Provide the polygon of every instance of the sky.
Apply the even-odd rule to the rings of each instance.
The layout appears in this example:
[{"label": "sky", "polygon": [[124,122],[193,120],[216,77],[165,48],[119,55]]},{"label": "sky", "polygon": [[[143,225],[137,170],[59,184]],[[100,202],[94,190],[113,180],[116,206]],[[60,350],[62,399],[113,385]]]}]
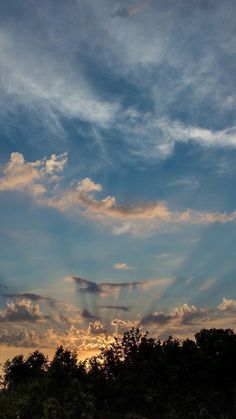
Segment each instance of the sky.
[{"label": "sky", "polygon": [[236,129],[235,114],[236,94],[235,23],[236,3],[232,0],[67,0],[25,0],[2,0],[0,6],[0,330],[0,350],[4,356],[9,352],[39,348],[48,352],[60,344],[75,348],[82,353],[94,352],[131,327],[137,327],[161,338],[173,335],[181,338],[192,335],[204,327],[236,328],[236,273],[235,250],[236,218]]}]

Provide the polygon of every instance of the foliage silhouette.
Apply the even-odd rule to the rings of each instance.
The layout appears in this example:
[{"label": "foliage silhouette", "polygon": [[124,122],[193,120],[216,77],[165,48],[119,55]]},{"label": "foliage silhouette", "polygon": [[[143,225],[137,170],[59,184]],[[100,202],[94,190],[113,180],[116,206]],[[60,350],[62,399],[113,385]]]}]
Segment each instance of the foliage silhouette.
[{"label": "foliage silhouette", "polygon": [[148,333],[142,334],[139,329],[134,328],[124,334],[121,340],[115,339],[113,344],[101,351],[100,355],[83,362],[78,362],[76,353],[60,346],[56,351],[51,363],[40,351],[35,351],[25,359],[21,354],[5,362],[3,369],[3,386],[0,392],[0,419],[7,419],[175,419],[236,419],[236,336],[232,329],[203,329],[195,335],[195,340],[186,339],[182,341],[171,337],[163,341],[149,337]]}]

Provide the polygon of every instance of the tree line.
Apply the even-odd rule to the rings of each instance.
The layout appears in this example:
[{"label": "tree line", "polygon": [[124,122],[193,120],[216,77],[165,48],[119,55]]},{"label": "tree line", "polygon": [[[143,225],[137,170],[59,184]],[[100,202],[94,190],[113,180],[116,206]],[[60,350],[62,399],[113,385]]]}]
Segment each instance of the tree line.
[{"label": "tree line", "polygon": [[139,329],[134,328],[126,332],[121,340],[116,338],[110,346],[101,350],[100,354],[85,361],[78,361],[76,352],[59,346],[50,362],[41,351],[35,351],[26,358],[21,354],[5,362],[1,379],[0,404],[0,419],[201,419],[236,419],[236,335],[232,329],[203,329],[195,335],[195,339],[178,340],[172,337],[162,340],[149,337],[148,333],[142,334]]}]

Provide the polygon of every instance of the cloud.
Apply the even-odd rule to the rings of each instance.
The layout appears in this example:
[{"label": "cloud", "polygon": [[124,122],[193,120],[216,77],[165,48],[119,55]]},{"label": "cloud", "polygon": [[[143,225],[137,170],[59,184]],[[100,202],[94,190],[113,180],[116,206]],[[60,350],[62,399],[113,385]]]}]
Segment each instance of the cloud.
[{"label": "cloud", "polygon": [[206,310],[202,309],[199,308],[194,305],[190,305],[186,303],[179,307],[176,307],[172,310],[171,317],[173,321],[177,321],[182,324],[192,324],[192,322],[199,321],[200,318],[201,320],[203,316],[206,316]]},{"label": "cloud", "polygon": [[98,350],[103,346],[108,345],[114,340],[112,335],[107,335],[102,324],[93,322],[95,323],[90,323],[87,329],[78,328],[72,325],[67,329],[63,331],[50,328],[41,333],[32,329],[24,328],[18,329],[0,328],[0,345],[6,345],[10,347],[41,348],[50,348],[55,350],[60,344],[68,348],[74,349],[78,351],[94,351]]},{"label": "cloud", "polygon": [[88,330],[91,335],[101,335],[101,334],[105,335],[107,334],[106,330],[103,325],[102,322],[97,320],[98,321],[92,322],[90,322],[89,325]]},{"label": "cloud", "polygon": [[[20,31],[6,24],[1,30],[1,45],[2,49],[1,60],[2,73],[0,86],[3,110],[10,101],[11,107],[17,113],[17,106],[22,105],[31,113],[39,114],[43,120],[43,124],[49,130],[53,129],[60,134],[61,126],[61,118],[65,117],[69,119],[76,118],[103,127],[109,125],[119,107],[118,103],[101,98],[89,82],[80,65],[75,67],[75,50],[71,43],[70,35],[72,28],[70,20],[70,31],[66,31],[63,36],[64,48],[59,40],[58,46],[56,36],[52,39],[44,20],[40,24],[41,28],[40,32],[30,27],[29,21],[19,19],[18,25],[23,24],[25,31]],[[62,14],[58,13],[56,21],[48,16],[52,33],[56,34],[61,30],[70,9],[67,8]],[[31,15],[30,22],[40,19],[40,10],[36,7]],[[77,24],[81,20],[76,9],[72,13],[78,17]],[[64,62],[60,57],[62,52],[66,58]],[[55,26],[61,18],[59,28]],[[76,24],[72,29],[76,31]]]},{"label": "cloud", "polygon": [[[101,128],[99,135],[103,134],[106,127],[108,136],[115,130],[126,144],[126,153],[134,158],[150,160],[168,157],[174,150],[175,143],[193,141],[204,146],[235,147],[235,128],[230,125],[235,98],[232,88],[234,62],[233,25],[234,7],[231,1],[232,13],[225,13],[225,6],[219,2],[214,7],[210,4],[208,12],[199,6],[199,2],[190,3],[185,1],[170,8],[165,2],[151,2],[146,0],[122,2],[108,4],[106,0],[101,0],[97,6],[91,1],[58,6],[56,18],[46,4],[44,19],[39,6],[29,9],[23,3],[20,7],[21,13],[15,24],[10,24],[7,18],[1,29],[2,108],[10,107],[17,113],[19,104],[24,104],[30,114],[36,113],[49,130],[48,118],[54,127],[62,126],[61,120],[67,118],[80,119]],[[130,108],[119,103],[125,98],[132,96],[129,89],[124,97],[124,86],[140,92],[138,97],[134,94]],[[116,85],[118,80],[120,93],[109,90],[109,85]],[[108,75],[108,86],[103,86],[100,79]],[[185,27],[185,36],[179,31],[179,27]],[[185,115],[185,122],[177,120],[179,116]],[[131,112],[136,107],[143,111]],[[103,138],[102,147],[108,148]],[[207,107],[208,121],[204,119]],[[208,25],[212,25],[212,31],[208,31]],[[199,26],[203,30],[199,37]],[[95,64],[94,56],[99,58]],[[229,20],[226,31],[226,19]],[[220,116],[220,125],[216,119]],[[145,16],[138,16],[145,11]],[[190,124],[193,120],[196,126]],[[90,141],[96,141],[94,136]]]},{"label": "cloud", "polygon": [[169,187],[184,187],[192,189],[195,189],[199,187],[199,182],[193,177],[184,177],[186,178],[181,178],[171,182],[166,185]]},{"label": "cloud", "polygon": [[23,328],[19,330],[3,328],[0,328],[0,345],[4,345],[11,346],[29,348],[27,347],[33,348],[31,347],[36,348],[40,347],[40,343],[41,343],[40,339],[36,332],[33,330],[29,330],[25,328]]},{"label": "cloud", "polygon": [[131,319],[126,320],[118,318],[112,319],[106,328],[102,321],[97,319],[91,318],[87,327],[78,327],[74,324],[68,324],[63,323],[44,329],[33,329],[37,324],[36,319],[33,321],[24,321],[24,328],[16,321],[3,322],[5,327],[0,327],[0,345],[14,346],[18,347],[55,348],[60,345],[80,351],[96,351],[114,341],[114,337],[122,338],[124,332],[129,330],[133,327],[138,327],[144,331],[148,325],[150,336],[154,336],[163,339],[171,335],[182,338],[191,337],[202,327],[226,327],[235,327],[236,300],[228,299],[224,298],[222,303],[216,307],[210,308],[202,308],[186,303],[170,310],[170,314],[162,311],[157,311],[151,314],[144,316],[141,320]]},{"label": "cloud", "polygon": [[[223,129],[214,130],[209,128],[204,128],[198,125],[190,125],[180,120],[172,119],[166,116],[160,117],[155,113],[149,113],[143,114],[141,113],[137,115],[136,120],[134,125],[128,118],[123,117],[118,125],[120,131],[124,133],[125,144],[131,156],[137,160],[145,160],[147,163],[156,160],[162,160],[168,158],[173,154],[176,144],[183,144],[194,143],[204,148],[218,148],[235,149],[236,145],[236,126],[233,125]],[[192,187],[198,187],[197,183],[192,180],[183,179],[182,184],[185,180],[185,186]]]},{"label": "cloud", "polygon": [[217,281],[216,278],[208,278],[205,282],[200,288],[200,291],[207,291],[213,287],[215,286],[213,285],[215,285]]},{"label": "cloud", "polygon": [[223,312],[236,313],[236,300],[232,299],[228,299],[224,297],[222,303],[218,305],[218,309]]},{"label": "cloud", "polygon": [[178,307],[173,308],[170,314],[165,314],[164,312],[160,311],[155,312],[146,316],[141,320],[141,324],[145,325],[148,324],[156,324],[162,326],[167,324],[171,324],[176,326],[185,325],[189,325],[198,324],[208,315],[208,310],[199,308],[196,306],[185,303],[181,306],[176,306]]},{"label": "cloud", "polygon": [[118,262],[114,264],[113,267],[116,270],[124,270],[122,271],[130,270],[134,270],[135,268],[131,266],[130,267],[127,263],[123,262]]},{"label": "cloud", "polygon": [[45,160],[45,168],[46,172],[50,174],[54,174],[56,172],[62,172],[64,169],[65,165],[66,165],[68,160],[67,155],[67,153],[64,153],[60,155],[52,154],[51,157],[47,160]]},{"label": "cloud", "polygon": [[[96,317],[86,310],[75,308],[73,305],[64,303],[52,297],[45,297],[38,294],[28,292],[3,294],[4,297],[14,299],[14,301],[7,302],[7,309],[0,314],[0,322],[20,322],[24,321],[45,323],[46,321],[51,324],[57,324],[64,325],[81,323],[85,320],[96,320]],[[40,308],[38,304],[34,304],[36,301],[41,303]],[[42,309],[45,314],[44,315],[41,311]]]},{"label": "cloud", "polygon": [[160,312],[156,312],[154,313],[144,317],[141,322],[142,325],[150,324],[157,324],[164,325],[169,322],[172,318],[171,315],[165,315],[164,313]]},{"label": "cloud", "polygon": [[133,2],[130,6],[124,6],[119,8],[114,12],[113,12],[111,16],[113,17],[117,17],[124,18],[135,16],[140,14],[143,10],[146,7],[150,4],[151,0],[139,0],[141,1],[137,1]]},{"label": "cloud", "polygon": [[129,330],[134,327],[138,327],[139,323],[139,321],[135,320],[129,320],[113,319],[111,322],[111,326],[113,326],[115,330],[114,333],[115,336],[118,336],[123,334],[124,332]]},{"label": "cloud", "polygon": [[35,302],[36,301],[44,301],[48,302],[53,303],[55,300],[50,297],[45,297],[41,295],[33,293],[28,292],[25,292],[21,293],[16,293],[2,294],[6,297],[11,298],[25,299],[30,300]]},{"label": "cloud", "polygon": [[32,163],[26,163],[22,154],[17,152],[11,153],[10,161],[3,170],[3,176],[0,180],[0,191],[23,190],[27,190],[34,195],[40,194],[45,192],[45,188],[39,183],[40,177],[37,167],[41,165],[40,161]]},{"label": "cloud", "polygon": [[165,202],[160,201],[143,203],[128,206],[124,205],[118,205],[114,196],[108,196],[99,200],[84,192],[80,193],[76,190],[71,189],[64,192],[59,192],[58,196],[51,199],[44,200],[40,198],[39,203],[64,211],[71,209],[75,210],[77,208],[81,215],[92,219],[97,222],[112,226],[114,234],[125,234],[129,233],[136,234],[144,233],[149,234],[153,231],[160,229],[162,226],[170,228],[176,225],[194,224],[205,225],[216,223],[226,223],[236,220],[236,211],[230,213],[210,212],[196,211],[192,209],[187,209],[183,211],[172,211]]},{"label": "cloud", "polygon": [[91,192],[100,192],[102,189],[102,185],[94,183],[91,179],[87,177],[80,181],[78,183],[76,190],[82,194],[88,194]]},{"label": "cloud", "polygon": [[37,322],[44,322],[49,316],[44,316],[41,312],[38,304],[32,304],[31,300],[25,299],[17,299],[16,302],[7,302],[7,306],[5,311],[0,311],[0,322]]},{"label": "cloud", "polygon": [[121,305],[123,306],[117,305],[102,305],[104,306],[100,306],[100,308],[104,309],[125,311],[129,311],[130,309],[129,307],[125,306]]},{"label": "cloud", "polygon": [[99,285],[93,282],[80,277],[65,277],[65,280],[66,282],[75,281],[75,283],[79,285],[81,287],[79,289],[81,293],[100,294],[102,291]]},{"label": "cloud", "polygon": [[182,338],[191,337],[202,328],[225,328],[226,326],[235,329],[236,300],[223,298],[222,303],[215,307],[206,307],[202,308],[195,305],[186,303],[182,305],[175,307],[168,313],[162,311],[158,311],[149,314],[143,317],[140,322],[140,326],[147,327],[151,335],[156,334],[161,338],[165,338],[171,335]]},{"label": "cloud", "polygon": [[92,315],[88,310],[84,309],[83,309],[81,313],[82,318],[88,320],[95,320],[96,318],[96,316]]},{"label": "cloud", "polygon": [[[149,234],[161,228],[168,229],[173,228],[178,225],[187,225],[191,224],[206,225],[216,223],[225,223],[234,221],[236,218],[236,210],[230,213],[197,211],[193,209],[186,209],[182,211],[171,210],[165,201],[144,202],[133,205],[119,205],[114,196],[106,196],[100,199],[95,199],[94,193],[102,191],[102,185],[87,177],[79,181],[75,187],[66,189],[56,188],[50,188],[47,180],[54,179],[58,172],[62,171],[67,161],[67,156],[65,153],[57,156],[54,153],[49,159],[45,158],[31,163],[25,162],[23,155],[19,153],[12,153],[10,160],[3,169],[3,174],[0,180],[0,191],[12,190],[25,191],[31,194],[38,205],[54,208],[62,212],[71,211],[77,212],[81,215],[100,223],[110,226],[114,234]],[[127,266],[122,262],[116,266],[124,269]]]},{"label": "cloud", "polygon": [[[159,287],[164,288],[170,286],[174,282],[174,278],[162,278],[150,279],[143,281],[124,282],[120,283],[104,282],[98,284],[79,277],[74,276],[70,277],[72,281],[79,285],[79,292],[84,293],[97,294],[102,296],[106,296],[110,294],[116,293],[120,291],[124,288],[130,290],[139,289],[143,290],[147,289],[151,287]],[[68,281],[68,277],[66,277],[66,281]]]},{"label": "cloud", "polygon": [[10,160],[3,169],[3,174],[0,180],[0,191],[25,191],[36,197],[46,192],[46,187],[44,183],[48,176],[55,180],[56,173],[63,171],[65,165],[67,161],[67,154],[65,153],[58,155],[52,154],[49,159],[44,158],[44,159],[33,162],[26,162],[23,155],[18,152],[12,152],[10,158]]}]

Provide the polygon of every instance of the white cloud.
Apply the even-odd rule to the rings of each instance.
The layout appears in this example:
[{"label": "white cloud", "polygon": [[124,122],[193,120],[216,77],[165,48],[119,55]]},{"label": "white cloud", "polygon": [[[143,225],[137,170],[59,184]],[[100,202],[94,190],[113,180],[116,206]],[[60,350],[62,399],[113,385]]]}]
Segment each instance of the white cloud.
[{"label": "white cloud", "polygon": [[52,154],[50,158],[46,160],[45,161],[45,169],[47,173],[51,174],[57,172],[62,172],[64,169],[65,165],[66,165],[68,160],[67,155],[67,153],[64,153],[60,155]]},{"label": "white cloud", "polygon": [[91,179],[87,177],[80,181],[78,183],[76,190],[81,193],[87,194],[90,192],[98,192],[102,190],[102,186],[99,184],[94,183]]},{"label": "white cloud", "polygon": [[114,264],[113,267],[115,270],[119,270],[124,271],[136,269],[134,267],[130,266],[125,262],[118,262]]},{"label": "white cloud", "polygon": [[171,313],[171,317],[173,321],[177,321],[184,324],[186,323],[190,323],[196,321],[204,315],[206,315],[206,311],[195,306],[196,305],[190,305],[186,303],[182,305],[182,306],[174,308]]},{"label": "white cloud", "polygon": [[223,302],[222,303],[218,305],[218,309],[223,312],[229,312],[236,313],[236,300],[231,299],[223,298]]},{"label": "white cloud", "polygon": [[[45,115],[50,115],[51,123],[55,126],[60,126],[60,117],[78,118],[100,127],[120,131],[121,136],[127,143],[126,153],[136,157],[149,159],[166,158],[173,152],[175,142],[195,141],[204,146],[225,146],[235,147],[235,126],[216,130],[199,125],[193,126],[174,121],[170,115],[172,108],[184,106],[189,110],[193,110],[190,120],[194,120],[195,113],[208,104],[211,111],[225,112],[232,109],[235,102],[235,96],[232,91],[232,81],[231,70],[233,65],[234,47],[229,24],[226,31],[224,14],[220,3],[209,12],[200,8],[197,3],[191,6],[177,5],[167,11],[166,7],[150,0],[124,5],[119,2],[115,5],[103,0],[98,3],[89,1],[59,6],[56,18],[46,6],[44,18],[40,7],[36,5],[29,21],[27,13],[23,13],[15,24],[2,26],[1,32],[2,108],[5,108],[6,97],[13,99],[10,105],[23,104],[32,112],[44,114],[43,122],[48,119]],[[100,78],[96,68],[92,71],[94,57],[98,57],[98,69],[112,81],[111,74],[117,79],[122,79],[131,84],[149,101],[154,105],[153,113],[149,112],[144,113],[137,110],[133,104],[130,108],[120,105],[118,98],[95,84]],[[199,33],[199,26],[209,19],[219,36],[214,37],[207,31],[200,36],[196,48],[192,48],[192,41]],[[185,28],[187,38],[178,31],[180,26]],[[187,7],[186,14],[181,7]]]},{"label": "white cloud", "polygon": [[[134,125],[129,119],[121,119],[119,127],[120,131],[124,133],[124,137],[126,141],[126,145],[129,151],[130,155],[141,160],[152,161],[158,159],[164,159],[169,157],[174,151],[175,144],[180,143],[186,143],[191,142],[196,143],[205,148],[213,147],[216,148],[236,148],[236,127],[234,125],[224,129],[215,130],[203,128],[200,126],[193,126],[182,122],[178,120],[174,120],[167,117],[160,117],[155,111],[152,113],[140,114]],[[190,187],[190,180],[181,180],[186,183]],[[191,182],[191,186],[195,188],[198,184]]]},{"label": "white cloud", "polygon": [[[37,35],[43,45],[43,50],[39,45],[38,39],[37,43],[33,32],[31,32],[31,43],[24,35],[24,31],[20,32],[8,27],[1,30],[2,44],[1,64],[2,72],[2,82],[0,87],[2,92],[2,105],[4,108],[4,97],[12,98],[14,105],[21,103],[29,109],[46,115],[50,113],[55,126],[59,124],[59,118],[58,113],[68,118],[77,118],[103,127],[109,125],[119,108],[118,102],[110,102],[99,97],[87,80],[79,66],[74,70],[74,62],[70,55],[64,51],[67,58],[63,63],[60,55],[57,54],[57,49],[53,44],[51,39],[44,38],[46,32],[42,31]],[[64,40],[65,43],[70,42],[65,35]],[[62,47],[58,45],[59,50]],[[37,10],[35,12],[37,16]]]}]

